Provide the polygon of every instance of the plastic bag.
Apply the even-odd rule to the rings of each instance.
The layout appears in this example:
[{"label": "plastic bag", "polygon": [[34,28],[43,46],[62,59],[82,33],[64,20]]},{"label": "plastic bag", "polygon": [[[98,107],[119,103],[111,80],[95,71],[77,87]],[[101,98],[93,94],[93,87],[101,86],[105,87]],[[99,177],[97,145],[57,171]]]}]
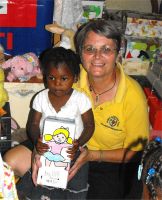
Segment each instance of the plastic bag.
[{"label": "plastic bag", "polygon": [[65,0],[59,1],[61,0],[55,0],[54,20],[55,21],[60,25],[64,27],[65,28],[71,29],[75,29],[78,22],[81,20],[83,12],[82,1],[80,0]]}]

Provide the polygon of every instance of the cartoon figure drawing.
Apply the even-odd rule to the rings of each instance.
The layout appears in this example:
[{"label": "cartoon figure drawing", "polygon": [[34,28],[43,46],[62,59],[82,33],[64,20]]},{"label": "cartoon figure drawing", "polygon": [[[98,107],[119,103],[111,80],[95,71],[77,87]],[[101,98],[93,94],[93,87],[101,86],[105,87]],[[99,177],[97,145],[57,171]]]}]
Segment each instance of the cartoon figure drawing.
[{"label": "cartoon figure drawing", "polygon": [[71,137],[69,137],[70,133],[69,134],[69,129],[62,126],[61,127],[57,129],[52,133],[54,134],[45,134],[44,137],[45,142],[50,146],[49,151],[44,154],[45,159],[46,158],[45,162],[45,166],[51,166],[52,162],[55,166],[60,167],[65,167],[66,170],[69,170],[70,166],[70,160],[67,156],[67,152],[66,152],[69,147],[72,147],[72,143],[73,141]]}]

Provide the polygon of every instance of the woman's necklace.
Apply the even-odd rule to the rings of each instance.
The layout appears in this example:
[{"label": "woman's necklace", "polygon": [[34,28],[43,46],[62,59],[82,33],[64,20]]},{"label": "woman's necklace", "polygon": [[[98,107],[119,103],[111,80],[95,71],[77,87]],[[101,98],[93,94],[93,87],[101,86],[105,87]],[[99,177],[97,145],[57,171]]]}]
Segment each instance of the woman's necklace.
[{"label": "woman's necklace", "polygon": [[90,83],[89,89],[90,87],[90,91],[93,91],[95,95],[95,104],[98,104],[99,100],[99,97],[104,94],[113,89],[116,83],[116,74],[115,72],[115,77],[114,82],[111,88],[108,89],[100,93],[97,93],[94,89],[92,85]]}]

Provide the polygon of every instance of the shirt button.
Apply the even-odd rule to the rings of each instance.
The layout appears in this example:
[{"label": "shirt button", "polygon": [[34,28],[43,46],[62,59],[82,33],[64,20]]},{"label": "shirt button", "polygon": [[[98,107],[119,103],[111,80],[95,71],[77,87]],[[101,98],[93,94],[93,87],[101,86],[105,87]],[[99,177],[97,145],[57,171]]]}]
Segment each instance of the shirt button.
[{"label": "shirt button", "polygon": [[100,106],[100,110],[103,110],[102,106],[101,108]]}]

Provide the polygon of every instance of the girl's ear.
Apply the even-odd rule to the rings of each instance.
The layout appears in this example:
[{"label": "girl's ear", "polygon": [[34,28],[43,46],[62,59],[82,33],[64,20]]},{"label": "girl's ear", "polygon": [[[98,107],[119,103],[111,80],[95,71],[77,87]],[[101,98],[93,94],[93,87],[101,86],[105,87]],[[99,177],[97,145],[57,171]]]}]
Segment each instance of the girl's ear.
[{"label": "girl's ear", "polygon": [[74,79],[74,83],[76,83],[78,80],[78,76],[75,75]]}]

